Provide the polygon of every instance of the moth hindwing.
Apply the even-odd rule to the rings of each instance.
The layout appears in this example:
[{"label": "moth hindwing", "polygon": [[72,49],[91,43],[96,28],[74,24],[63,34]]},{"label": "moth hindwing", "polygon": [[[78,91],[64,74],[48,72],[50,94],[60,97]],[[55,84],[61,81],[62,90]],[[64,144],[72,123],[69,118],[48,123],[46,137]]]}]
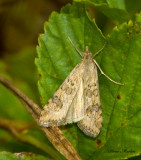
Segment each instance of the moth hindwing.
[{"label": "moth hindwing", "polygon": [[48,127],[54,125],[64,125],[68,123],[79,122],[77,123],[80,129],[87,135],[92,136],[90,137],[95,137],[99,134],[102,124],[102,112],[100,102],[99,88],[98,81],[97,68],[93,60],[93,57],[91,51],[90,53],[87,46],[86,50],[82,56],[82,60],[72,71],[59,88],[54,95],[48,102],[44,107],[44,109],[41,113],[40,120],[40,125],[46,127]]}]

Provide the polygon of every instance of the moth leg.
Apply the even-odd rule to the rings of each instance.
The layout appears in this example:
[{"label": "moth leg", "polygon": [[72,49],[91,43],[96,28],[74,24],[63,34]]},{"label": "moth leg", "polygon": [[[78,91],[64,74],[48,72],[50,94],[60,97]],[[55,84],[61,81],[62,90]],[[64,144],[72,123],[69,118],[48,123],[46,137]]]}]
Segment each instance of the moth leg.
[{"label": "moth leg", "polygon": [[94,62],[99,69],[101,73],[102,74],[106,77],[111,81],[116,84],[120,85],[124,85],[124,84],[117,82],[113,80],[108,76],[104,73],[96,61],[93,59]]},{"label": "moth leg", "polygon": [[104,48],[106,44],[106,41],[102,48],[93,55],[93,57],[94,57],[101,52]]},{"label": "moth leg", "polygon": [[70,38],[69,36],[68,38],[69,40],[76,50],[80,55],[82,58],[82,54],[74,44]]}]

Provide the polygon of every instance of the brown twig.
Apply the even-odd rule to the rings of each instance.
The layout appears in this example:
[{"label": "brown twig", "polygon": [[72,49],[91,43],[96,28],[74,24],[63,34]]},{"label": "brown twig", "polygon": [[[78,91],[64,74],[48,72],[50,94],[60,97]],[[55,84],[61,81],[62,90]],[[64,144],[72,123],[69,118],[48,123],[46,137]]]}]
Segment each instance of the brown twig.
[{"label": "brown twig", "polygon": [[[54,146],[66,159],[71,160],[81,160],[80,156],[78,154],[71,144],[65,137],[62,133],[60,129],[55,125],[54,126],[46,128],[42,127],[40,128],[43,130],[50,141]],[[0,75],[0,83],[1,83],[7,88],[15,94],[19,100],[23,103],[26,108],[30,113],[37,123],[39,126],[39,118],[41,110],[39,106],[36,104],[28,97],[21,91],[17,88],[10,82],[6,79]]]},{"label": "brown twig", "polygon": [[[60,155],[56,152],[54,148],[50,147],[49,145],[44,142],[42,142],[42,145],[40,141],[31,135],[23,133],[20,131],[19,130],[20,128],[24,126],[24,128],[28,129],[29,125],[31,128],[31,123],[30,125],[28,124],[22,123],[24,122],[19,122],[11,120],[3,119],[5,118],[0,118],[0,128],[1,128],[9,132],[13,137],[19,141],[32,145],[37,148],[40,149],[48,154],[49,156],[55,160],[61,160],[61,159]],[[32,125],[33,127],[33,122]],[[35,123],[34,124],[35,126]]]}]

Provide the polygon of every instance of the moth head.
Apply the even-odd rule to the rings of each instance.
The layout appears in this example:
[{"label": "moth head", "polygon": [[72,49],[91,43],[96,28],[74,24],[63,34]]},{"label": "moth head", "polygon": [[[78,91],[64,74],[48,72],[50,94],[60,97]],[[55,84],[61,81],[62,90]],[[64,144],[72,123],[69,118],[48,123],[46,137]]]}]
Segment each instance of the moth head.
[{"label": "moth head", "polygon": [[86,59],[91,59],[93,57],[91,52],[89,50],[88,46],[86,46],[85,51],[83,55],[83,58]]}]

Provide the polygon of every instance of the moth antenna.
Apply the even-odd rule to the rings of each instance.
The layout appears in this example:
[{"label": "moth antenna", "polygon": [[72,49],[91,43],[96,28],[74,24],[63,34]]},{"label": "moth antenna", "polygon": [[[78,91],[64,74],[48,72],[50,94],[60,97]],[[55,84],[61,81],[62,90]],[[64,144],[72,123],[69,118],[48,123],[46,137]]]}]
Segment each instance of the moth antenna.
[{"label": "moth antenna", "polygon": [[96,61],[93,59],[94,62],[99,69],[101,73],[102,74],[108,79],[114,83],[120,85],[124,85],[124,84],[117,82],[113,80],[108,76],[104,73]]},{"label": "moth antenna", "polygon": [[76,50],[80,55],[81,57],[82,55],[82,54],[74,44],[70,38],[69,36],[68,38],[69,40]]},{"label": "moth antenna", "polygon": [[102,48],[93,55],[93,57],[94,57],[101,52],[104,48],[106,44],[106,41]]}]

